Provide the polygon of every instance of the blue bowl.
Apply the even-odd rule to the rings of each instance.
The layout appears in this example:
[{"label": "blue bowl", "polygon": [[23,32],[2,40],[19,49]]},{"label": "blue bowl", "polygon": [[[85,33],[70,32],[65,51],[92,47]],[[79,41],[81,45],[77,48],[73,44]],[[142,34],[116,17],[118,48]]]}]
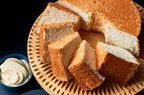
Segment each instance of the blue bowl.
[{"label": "blue bowl", "polygon": [[[4,87],[5,89],[13,91],[24,89],[27,85],[28,86],[29,83],[30,85],[30,81],[31,81],[33,76],[32,73],[31,73],[25,81],[26,82],[24,82],[21,84],[17,86],[12,87],[14,86],[9,86],[1,82],[0,85]],[[21,54],[12,54],[8,55],[4,57],[1,59],[0,60],[0,64],[1,64],[8,58],[16,58],[20,60],[24,59],[25,61],[26,59],[27,63],[29,63],[28,58],[25,56]]]}]

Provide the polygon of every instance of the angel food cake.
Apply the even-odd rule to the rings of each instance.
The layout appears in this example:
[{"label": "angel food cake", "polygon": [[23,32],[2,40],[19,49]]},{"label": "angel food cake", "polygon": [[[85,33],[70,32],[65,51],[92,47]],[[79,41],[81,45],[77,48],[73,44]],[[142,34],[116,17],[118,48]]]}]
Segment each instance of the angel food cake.
[{"label": "angel food cake", "polygon": [[[139,12],[132,0],[111,0],[107,1],[103,0],[59,0],[54,3],[49,3],[48,5],[42,14],[42,16],[37,24],[36,32],[40,35],[40,59],[43,63],[47,64],[48,60],[51,65],[52,71],[54,75],[58,80],[63,81],[68,81],[74,79],[81,88],[85,90],[92,90],[100,86],[107,79],[112,80],[122,85],[127,83],[134,75],[139,65],[139,63],[135,56],[139,56],[139,41],[137,37],[139,36],[141,27],[141,21]],[[84,31],[89,33],[89,30],[95,32],[93,33],[99,32],[103,34],[105,38],[105,43],[99,42],[92,45],[97,47],[94,50],[89,43],[81,37],[79,31],[83,32]]]}]

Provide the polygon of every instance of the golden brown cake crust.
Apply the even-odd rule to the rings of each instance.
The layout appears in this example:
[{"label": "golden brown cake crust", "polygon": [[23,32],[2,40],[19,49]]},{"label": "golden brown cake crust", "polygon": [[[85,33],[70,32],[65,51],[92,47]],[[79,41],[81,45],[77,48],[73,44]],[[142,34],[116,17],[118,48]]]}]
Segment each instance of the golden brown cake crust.
[{"label": "golden brown cake crust", "polygon": [[94,12],[93,8],[91,8],[93,7],[89,5],[89,2],[93,1],[91,0],[58,0],[61,2],[65,2],[70,3],[70,4],[75,6],[79,8],[84,11],[90,12]]},{"label": "golden brown cake crust", "polygon": [[134,75],[134,74],[138,67],[138,64],[132,63],[121,59],[117,57],[112,55],[113,54],[107,53],[107,55],[105,55],[105,57],[102,63],[99,64],[102,64],[101,68],[99,70],[100,74],[101,74],[107,78],[112,80],[122,85],[124,84],[131,79]]},{"label": "golden brown cake crust", "polygon": [[68,69],[76,81],[80,86],[82,89],[87,90],[91,90],[97,87],[103,83],[103,80],[102,80],[95,74],[94,73],[92,70],[91,71],[89,67],[84,61],[80,61],[82,62],[77,64],[78,65],[70,66]]},{"label": "golden brown cake crust", "polygon": [[39,35],[40,35],[40,46],[39,50],[40,54],[40,60],[43,62],[47,61],[46,60],[46,51],[47,53],[46,46],[47,46],[46,43],[46,38],[45,40],[46,36],[45,32],[43,28],[42,27]]},{"label": "golden brown cake crust", "polygon": [[[63,56],[62,58],[63,54],[62,56],[62,50],[58,49],[60,50],[57,50],[53,48],[50,47],[48,48],[49,50],[51,63],[53,64],[51,64],[53,73],[56,77],[58,79],[62,81],[67,81],[68,79],[65,71],[64,66],[62,62],[63,58],[62,60]],[[55,59],[56,58],[58,59]]]}]

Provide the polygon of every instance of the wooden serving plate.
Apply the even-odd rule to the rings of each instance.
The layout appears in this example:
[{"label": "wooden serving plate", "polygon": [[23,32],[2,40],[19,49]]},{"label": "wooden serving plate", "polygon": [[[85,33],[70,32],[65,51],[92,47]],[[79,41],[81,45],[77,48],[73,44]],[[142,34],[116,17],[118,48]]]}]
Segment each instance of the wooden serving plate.
[{"label": "wooden serving plate", "polygon": [[[68,81],[69,82],[64,82],[57,80],[55,76],[53,75],[50,64],[46,63],[42,63],[40,60],[39,49],[39,35],[35,32],[37,27],[36,26],[40,19],[42,15],[40,15],[34,24],[30,32],[28,40],[28,47],[27,45],[28,57],[30,62],[31,68],[36,79],[41,86],[51,95],[133,95],[144,89],[144,49],[144,33],[141,32],[140,36],[141,54],[140,59],[139,59],[141,64],[138,69],[133,79],[130,80],[125,86],[121,86],[109,80],[105,80],[107,81],[101,86],[91,91],[85,91],[80,88],[75,82],[74,80]],[[81,31],[79,32],[82,38],[86,40],[95,48],[96,43],[99,41],[104,41],[104,37],[102,34],[90,31],[88,32],[82,31],[81,33]],[[142,20],[144,23],[144,9],[138,5],[136,4],[138,7],[141,14]]]}]

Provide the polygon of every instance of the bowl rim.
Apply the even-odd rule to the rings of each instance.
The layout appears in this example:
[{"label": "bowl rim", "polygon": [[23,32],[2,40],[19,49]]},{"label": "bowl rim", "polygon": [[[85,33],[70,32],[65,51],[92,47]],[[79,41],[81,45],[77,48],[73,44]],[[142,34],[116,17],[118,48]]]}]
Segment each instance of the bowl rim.
[{"label": "bowl rim", "polygon": [[[25,59],[30,66],[30,64],[28,58],[24,55],[23,54],[15,53],[13,54],[9,54],[5,56],[0,59],[0,65],[8,58],[14,58],[21,59]],[[32,73],[30,74],[29,75],[25,81],[19,85],[10,86],[2,82],[0,82],[0,84],[1,84],[6,87],[11,88],[17,88],[25,85],[26,84],[32,79],[33,75]]]}]

